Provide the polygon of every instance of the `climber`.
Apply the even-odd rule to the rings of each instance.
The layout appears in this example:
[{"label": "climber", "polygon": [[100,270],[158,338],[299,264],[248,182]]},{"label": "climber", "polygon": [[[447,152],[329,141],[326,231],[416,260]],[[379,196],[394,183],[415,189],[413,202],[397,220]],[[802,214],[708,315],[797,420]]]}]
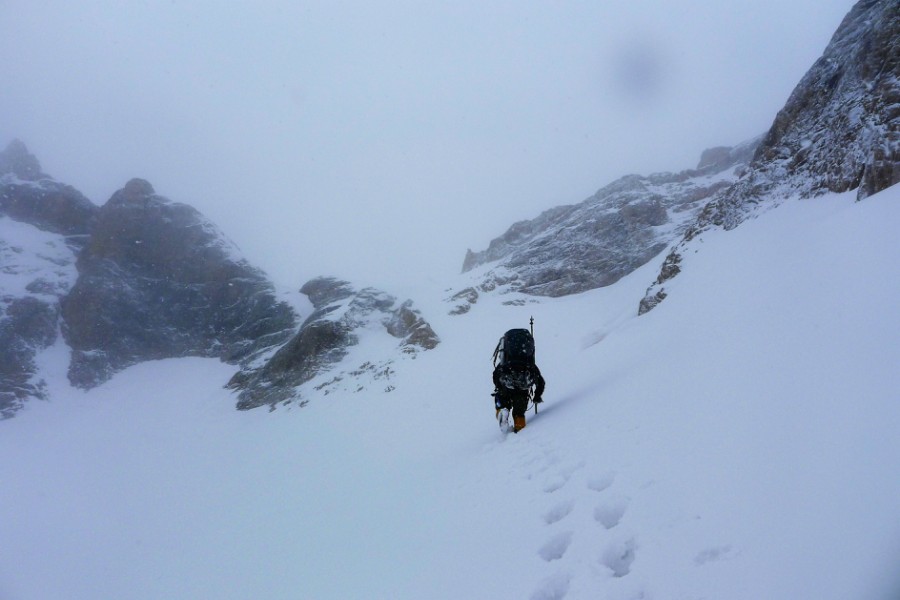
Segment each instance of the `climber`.
[{"label": "climber", "polygon": [[493,380],[495,387],[494,394],[496,414],[501,430],[505,432],[510,430],[509,415],[512,410],[513,420],[512,430],[516,433],[526,426],[525,413],[534,388],[533,400],[536,405],[542,401],[545,382],[535,362],[535,351],[534,338],[527,329],[513,329],[506,332],[500,340],[494,353],[494,363]]}]

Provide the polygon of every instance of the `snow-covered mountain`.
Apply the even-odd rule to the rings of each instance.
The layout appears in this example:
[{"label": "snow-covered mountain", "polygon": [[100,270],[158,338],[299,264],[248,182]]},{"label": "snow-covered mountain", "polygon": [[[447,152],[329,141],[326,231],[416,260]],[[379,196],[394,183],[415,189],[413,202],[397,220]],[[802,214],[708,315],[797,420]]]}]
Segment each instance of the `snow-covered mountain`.
[{"label": "snow-covered mountain", "polygon": [[215,356],[234,364],[263,347],[286,339],[294,327],[295,314],[289,305],[276,297],[274,287],[261,271],[248,263],[226,237],[194,208],[158,195],[147,181],[133,178],[100,208],[87,244],[78,257],[79,278],[62,303],[65,339],[73,349],[69,378],[78,387],[93,388],[123,368],[147,360],[184,356]]},{"label": "snow-covered mountain", "polygon": [[591,197],[575,205],[557,207],[546,211],[533,220],[517,222],[484,251],[467,253],[463,265],[463,273],[487,264],[477,272],[477,285],[455,292],[452,299],[458,302],[455,312],[463,314],[478,297],[479,292],[516,291],[539,296],[562,296],[612,284],[653,258],[680,236],[713,194],[731,185],[749,161],[760,140],[755,139],[733,147],[717,147],[704,152],[697,167],[677,173],[659,173],[647,176],[628,175],[602,188]]},{"label": "snow-covered mountain", "polygon": [[856,197],[861,200],[900,181],[900,7],[895,0],[861,0],[855,5],[839,27],[823,54],[800,81],[759,146],[749,167],[737,183],[723,190],[704,207],[700,215],[669,254],[658,276],[640,303],[641,313],[650,310],[667,296],[667,283],[680,272],[683,257],[696,250],[695,237],[712,227],[734,228],[748,218],[791,197],[807,198],[830,192],[856,191]]},{"label": "snow-covered mountain", "polygon": [[[291,304],[201,214],[158,195],[147,182],[134,179],[101,208],[42,173],[38,162],[17,142],[0,155],[0,412],[17,417],[0,421],[0,596],[16,600],[120,598],[528,598],[532,599],[789,598],[897,600],[900,596],[900,401],[900,323],[889,303],[900,291],[894,258],[900,254],[896,92],[900,7],[895,0],[860,0],[761,142],[712,150],[689,172],[622,178],[581,204],[554,209],[513,227],[483,252],[468,254],[465,273],[422,284],[412,301],[329,277],[304,284],[301,301]],[[533,316],[538,361],[547,382],[545,402],[520,434],[502,435],[493,418],[491,352],[503,330],[526,326]]]},{"label": "snow-covered mountain", "polygon": [[[72,353],[67,370],[70,383],[85,390],[98,386],[123,369],[148,360],[190,356],[212,356],[234,365],[240,371],[220,383],[240,392],[236,405],[242,409],[300,401],[299,387],[322,373],[326,382],[311,382],[318,393],[343,380],[359,390],[361,375],[372,372],[377,379],[390,380],[391,363],[435,347],[440,339],[413,304],[372,288],[353,290],[350,283],[324,278],[306,283],[299,291],[311,301],[314,310],[300,326],[297,306],[306,306],[296,294],[279,293],[263,272],[250,264],[219,229],[191,206],[164,198],[146,180],[132,179],[99,208],[73,189],[42,173],[38,160],[17,140],[0,153],[0,234],[2,309],[0,316],[0,416],[10,417],[29,399],[47,399],[46,384],[36,364],[38,355],[54,344],[60,335]],[[395,348],[373,347],[353,369],[339,363],[362,341],[358,332],[380,326]]]}]

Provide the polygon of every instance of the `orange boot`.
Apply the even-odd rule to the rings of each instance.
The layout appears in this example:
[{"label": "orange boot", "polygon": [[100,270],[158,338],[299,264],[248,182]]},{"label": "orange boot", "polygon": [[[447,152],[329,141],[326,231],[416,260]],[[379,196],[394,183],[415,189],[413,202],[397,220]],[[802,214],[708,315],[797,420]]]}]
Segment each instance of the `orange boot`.
[{"label": "orange boot", "polygon": [[513,431],[517,433],[520,430],[525,428],[526,424],[526,420],[524,415],[519,416],[514,416],[514,426]]}]

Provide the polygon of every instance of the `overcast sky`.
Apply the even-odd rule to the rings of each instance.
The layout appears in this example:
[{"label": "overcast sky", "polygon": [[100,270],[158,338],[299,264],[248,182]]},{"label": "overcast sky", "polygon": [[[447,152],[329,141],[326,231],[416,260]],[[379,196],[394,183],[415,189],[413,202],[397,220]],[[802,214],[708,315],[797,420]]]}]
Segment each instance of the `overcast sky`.
[{"label": "overcast sky", "polygon": [[557,205],[576,203],[623,174],[694,168],[704,147],[735,144],[766,131],[799,79],[819,56],[853,2],[849,0],[718,0],[365,2],[0,0],[0,145],[21,138],[51,176],[73,185],[101,205],[131,177],[147,178],[161,195],[191,204],[215,221],[249,258],[281,282],[298,286],[311,276],[329,274],[396,290],[429,276],[439,281],[459,271],[467,246],[479,251],[511,224]]}]

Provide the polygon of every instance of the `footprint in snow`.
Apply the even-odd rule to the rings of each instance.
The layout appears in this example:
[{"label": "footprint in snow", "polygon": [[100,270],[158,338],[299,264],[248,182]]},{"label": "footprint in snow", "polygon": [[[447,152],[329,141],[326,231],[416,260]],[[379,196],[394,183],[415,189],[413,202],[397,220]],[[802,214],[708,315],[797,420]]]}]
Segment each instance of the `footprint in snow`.
[{"label": "footprint in snow", "polygon": [[550,478],[546,481],[543,487],[543,491],[546,493],[552,493],[562,488],[567,483],[569,478],[563,474],[558,474]]},{"label": "footprint in snow", "polygon": [[561,520],[570,514],[574,507],[574,500],[569,500],[560,502],[555,505],[548,511],[544,514],[543,519],[547,525],[551,525]]},{"label": "footprint in snow", "polygon": [[535,590],[530,597],[530,600],[561,600],[565,597],[569,590],[571,576],[566,573],[557,573],[544,580]]},{"label": "footprint in snow", "polygon": [[571,478],[574,473],[585,466],[583,461],[560,469],[557,473],[546,480],[543,491],[547,493],[552,493],[563,487]]},{"label": "footprint in snow", "polygon": [[588,480],[587,487],[592,490],[598,492],[603,492],[611,486],[615,480],[615,472],[609,472],[604,474],[598,475]]},{"label": "footprint in snow", "polygon": [[623,540],[614,542],[609,545],[603,555],[600,562],[612,571],[613,577],[620,578],[629,574],[631,570],[631,566],[635,559],[636,544],[634,538],[630,538]]},{"label": "footprint in snow", "polygon": [[552,537],[539,549],[538,553],[541,558],[548,562],[562,558],[570,546],[574,532],[568,531],[557,534]]},{"label": "footprint in snow", "polygon": [[607,530],[614,528],[619,524],[628,506],[628,499],[621,496],[615,496],[604,501],[595,507],[594,514],[594,519],[603,526]]}]

